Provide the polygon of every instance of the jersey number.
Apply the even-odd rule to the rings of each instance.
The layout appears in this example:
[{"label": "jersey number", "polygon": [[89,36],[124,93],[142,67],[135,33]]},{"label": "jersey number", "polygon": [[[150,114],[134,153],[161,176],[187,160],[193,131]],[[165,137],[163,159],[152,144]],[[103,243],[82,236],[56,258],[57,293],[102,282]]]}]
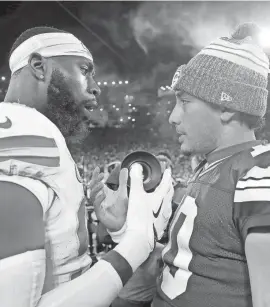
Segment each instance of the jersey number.
[{"label": "jersey number", "polygon": [[194,220],[197,215],[197,207],[194,198],[187,196],[178,212],[177,212],[171,227],[170,234],[170,240],[163,252],[163,260],[165,265],[161,287],[162,291],[171,299],[173,299],[185,292],[187,287],[188,280],[192,274],[188,268],[193,256],[189,246],[190,240],[193,230],[194,224]]}]

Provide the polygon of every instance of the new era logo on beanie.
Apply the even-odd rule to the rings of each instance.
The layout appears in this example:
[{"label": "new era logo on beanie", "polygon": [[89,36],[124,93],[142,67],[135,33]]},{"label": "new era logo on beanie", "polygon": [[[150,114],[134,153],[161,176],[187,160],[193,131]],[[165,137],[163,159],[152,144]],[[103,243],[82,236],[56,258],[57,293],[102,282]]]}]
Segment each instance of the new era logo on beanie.
[{"label": "new era logo on beanie", "polygon": [[220,38],[210,44],[203,49],[185,65],[179,67],[174,77],[172,86],[173,90],[184,91],[198,98],[211,103],[219,104],[238,111],[262,117],[265,115],[267,103],[267,87],[269,68],[269,62],[268,58],[258,43],[258,37],[261,29],[253,23],[246,23],[239,26],[235,32],[228,38]]},{"label": "new era logo on beanie", "polygon": [[222,91],[220,100],[223,101],[232,101],[233,100],[232,97],[227,94],[223,92]]}]

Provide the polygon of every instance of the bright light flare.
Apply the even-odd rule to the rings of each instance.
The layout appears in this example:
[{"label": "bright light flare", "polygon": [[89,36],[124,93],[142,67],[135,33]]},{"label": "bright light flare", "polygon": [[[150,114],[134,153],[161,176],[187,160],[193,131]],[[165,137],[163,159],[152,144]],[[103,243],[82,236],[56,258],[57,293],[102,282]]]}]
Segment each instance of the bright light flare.
[{"label": "bright light flare", "polygon": [[259,41],[262,47],[269,48],[270,48],[270,29],[266,28],[262,28],[259,34]]}]

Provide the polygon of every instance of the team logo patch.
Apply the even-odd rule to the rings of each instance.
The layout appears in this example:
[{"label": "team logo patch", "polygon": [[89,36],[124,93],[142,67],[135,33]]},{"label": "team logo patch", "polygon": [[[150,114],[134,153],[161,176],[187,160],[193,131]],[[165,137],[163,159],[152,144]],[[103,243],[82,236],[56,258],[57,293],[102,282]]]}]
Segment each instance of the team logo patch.
[{"label": "team logo patch", "polygon": [[173,89],[175,87],[179,80],[182,74],[182,66],[180,66],[175,73],[173,78],[171,88]]}]

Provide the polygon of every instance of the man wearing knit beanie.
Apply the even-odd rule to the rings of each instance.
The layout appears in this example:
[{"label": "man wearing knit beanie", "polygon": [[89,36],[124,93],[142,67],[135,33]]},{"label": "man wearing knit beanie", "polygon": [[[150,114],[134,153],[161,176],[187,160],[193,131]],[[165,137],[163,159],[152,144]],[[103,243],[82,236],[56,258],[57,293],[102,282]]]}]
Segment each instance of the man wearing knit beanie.
[{"label": "man wearing knit beanie", "polygon": [[[240,26],[231,37],[223,37],[213,42],[202,50],[186,64],[177,69],[172,82],[172,87],[176,95],[176,104],[170,116],[170,123],[176,127],[182,152],[188,155],[201,154],[207,158],[197,166],[187,188],[187,192],[174,216],[169,233],[169,242],[162,251],[163,268],[157,279],[157,290],[152,302],[152,307],[255,307],[270,306],[269,286],[270,279],[270,146],[264,141],[256,140],[254,131],[262,125],[267,105],[267,86],[269,61],[259,44],[258,36],[260,29],[254,24],[247,23]],[[133,296],[133,304],[126,304],[121,306],[140,306]],[[123,289],[120,294],[128,301]],[[133,276],[129,283],[131,289]],[[114,303],[113,307],[120,306]]]},{"label": "man wearing knit beanie", "polygon": [[193,177],[189,183],[186,196],[171,225],[169,243],[162,252],[164,267],[158,281],[158,291],[153,303],[154,307],[168,306],[201,307],[217,306],[222,307],[231,307],[270,306],[269,288],[270,280],[270,251],[269,247],[270,237],[270,146],[263,141],[256,141],[254,130],[262,124],[267,105],[267,85],[269,66],[269,60],[259,45],[259,28],[252,23],[240,25],[230,38],[223,37],[213,42],[202,50],[186,65],[179,67],[173,79],[172,87],[176,95],[176,105],[170,117],[170,123],[176,127],[182,151],[187,154],[203,154],[207,157],[195,170]]}]

